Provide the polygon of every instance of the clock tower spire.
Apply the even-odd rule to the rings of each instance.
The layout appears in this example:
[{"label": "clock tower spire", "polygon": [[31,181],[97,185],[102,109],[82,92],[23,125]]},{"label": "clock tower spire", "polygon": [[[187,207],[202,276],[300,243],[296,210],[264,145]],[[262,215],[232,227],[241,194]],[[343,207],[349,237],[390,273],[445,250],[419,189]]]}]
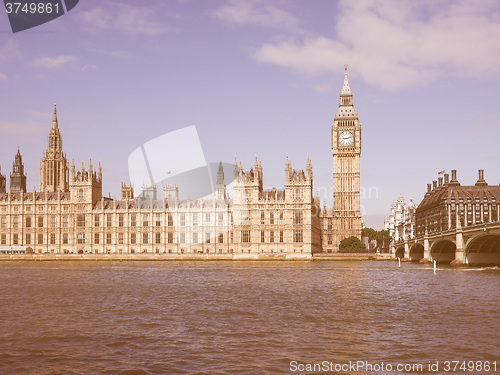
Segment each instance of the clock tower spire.
[{"label": "clock tower spire", "polygon": [[341,240],[351,236],[355,236],[361,239],[360,179],[361,132],[361,127],[357,113],[353,105],[353,94],[349,84],[346,62],[344,81],[340,93],[339,108],[334,116],[334,121],[332,127],[333,180],[334,201],[335,239],[334,245],[338,248]]}]

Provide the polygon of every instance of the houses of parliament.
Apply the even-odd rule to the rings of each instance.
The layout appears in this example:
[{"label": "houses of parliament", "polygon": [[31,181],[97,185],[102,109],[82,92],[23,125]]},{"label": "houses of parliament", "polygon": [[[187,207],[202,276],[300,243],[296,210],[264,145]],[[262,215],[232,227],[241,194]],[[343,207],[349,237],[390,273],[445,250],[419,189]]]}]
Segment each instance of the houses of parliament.
[{"label": "houses of parliament", "polygon": [[290,160],[286,160],[284,189],[263,190],[263,167],[257,160],[249,171],[234,162],[233,198],[228,197],[224,180],[224,170],[220,164],[212,199],[180,200],[178,187],[165,185],[160,195],[154,187],[144,188],[140,196],[134,197],[133,186],[122,183],[120,200],[105,197],[102,193],[103,172],[100,163],[95,167],[90,161],[87,167],[76,168],[74,162],[69,164],[63,145],[55,106],[46,150],[41,158],[39,189],[28,192],[26,186],[26,176],[21,153],[18,148],[8,186],[6,177],[0,173],[0,249],[21,248],[28,253],[47,254],[230,254],[234,259],[269,257],[310,258],[313,253],[338,252],[341,239],[352,236],[361,237],[360,184],[361,125],[353,104],[353,95],[349,85],[346,66],[339,104],[331,129],[332,144],[334,208],[321,207],[319,197],[313,195],[313,167],[308,157],[305,170],[293,169]]}]

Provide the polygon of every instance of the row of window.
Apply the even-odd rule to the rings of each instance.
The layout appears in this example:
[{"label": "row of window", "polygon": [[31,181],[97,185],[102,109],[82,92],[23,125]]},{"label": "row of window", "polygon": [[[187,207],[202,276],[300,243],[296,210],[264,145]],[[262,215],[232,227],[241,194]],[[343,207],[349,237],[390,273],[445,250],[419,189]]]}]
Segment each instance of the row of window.
[{"label": "row of window", "polygon": [[[98,213],[94,217],[94,227],[100,227],[101,223],[108,228],[113,226],[112,214],[106,214],[103,219]],[[281,225],[284,223],[284,212],[280,211],[275,220],[275,212],[269,212],[269,224],[273,225],[277,223]],[[293,224],[303,224],[303,212],[300,210],[295,210],[293,217]],[[76,227],[86,227],[86,215],[80,213],[77,217]],[[161,215],[156,213],[152,219],[152,226],[161,226]],[[150,225],[150,214],[142,214],[142,226],[146,227]],[[137,214],[130,214],[130,227],[136,227],[138,222]],[[125,214],[118,214],[118,227],[125,227]],[[15,228],[19,227],[19,217],[16,215],[12,217],[11,227]],[[51,228],[57,227],[57,220],[56,216],[49,216],[49,223]],[[186,226],[186,214],[179,214],[179,226]],[[200,223],[198,214],[192,214],[192,225],[197,227]],[[66,229],[69,225],[69,217],[65,214],[62,218],[62,227]],[[26,216],[24,226],[28,228],[32,227],[32,216]],[[217,220],[218,225],[224,225],[224,213],[218,213]],[[44,227],[44,216],[38,216],[36,222],[38,227]],[[1,228],[7,228],[7,218],[3,215],[0,220],[0,224]],[[167,226],[174,226],[173,216],[170,213],[167,217]],[[211,223],[211,214],[206,212],[204,223],[206,225]],[[261,224],[266,224],[266,215],[264,211],[261,212]],[[249,224],[250,220],[248,214],[244,214],[243,219],[243,224]],[[327,227],[333,227],[330,219]]]},{"label": "row of window", "polygon": [[[10,227],[15,228],[19,227],[20,221],[18,216],[12,216]],[[33,224],[31,216],[25,217],[24,228],[31,228]],[[7,228],[7,219],[4,215],[0,219],[0,226],[3,230]],[[69,225],[69,221],[68,216],[62,216],[62,227],[66,229]],[[52,229],[57,227],[56,217],[51,215],[49,222]],[[44,217],[41,216],[37,218],[37,226],[41,228],[44,227]]]},{"label": "row of window", "polygon": [[[274,242],[284,243],[284,231],[280,230],[277,234],[275,231],[269,231],[269,235],[268,237],[270,243],[276,243]],[[242,230],[241,233],[241,243],[250,243],[251,241],[250,230]],[[303,243],[303,232],[304,231],[300,230],[293,231],[294,242],[299,243]],[[266,243],[266,232],[261,230],[260,237],[260,243]]]},{"label": "row of window", "polygon": [[[46,206],[42,205],[38,205],[36,211],[39,212],[43,212],[45,211],[44,207]],[[19,212],[19,208],[22,206],[13,205],[12,208],[12,212]],[[50,211],[55,212],[57,211],[58,205],[50,205]],[[25,205],[25,211],[27,212],[31,212],[31,206],[29,205]],[[69,211],[69,205],[64,205],[63,208],[64,211]],[[3,212],[7,212],[7,206],[2,206],[1,211]]]},{"label": "row of window", "polygon": [[[141,243],[146,244],[150,243],[150,238],[152,238],[154,244],[160,244],[162,236],[160,232],[154,233],[151,237],[149,232],[143,232],[142,234],[134,233],[130,233],[130,244],[136,244]],[[93,244],[112,244],[112,233],[107,233],[103,236],[99,233],[94,233],[93,240]],[[224,233],[219,234],[213,239],[210,232],[206,232],[203,239],[205,243],[224,243]],[[192,233],[192,243],[198,243],[203,237],[203,233]],[[21,235],[16,233],[12,235],[12,244],[15,245],[21,244]],[[48,236],[48,244],[56,245],[56,234],[51,232]],[[85,233],[77,233],[77,244],[85,244]],[[32,245],[32,237],[31,232],[25,235],[24,245]],[[167,232],[167,243],[172,244],[174,243],[174,232]],[[117,244],[124,244],[125,238],[124,233],[118,233]],[[63,232],[62,237],[62,244],[69,244],[69,234]],[[37,235],[37,244],[44,244],[44,235],[41,233]],[[186,233],[179,233],[179,243],[186,243]],[[0,244],[5,245],[7,242],[7,234],[1,234],[0,239]],[[230,233],[231,237],[232,242],[232,233]]]},{"label": "row of window", "polygon": [[[24,244],[28,245],[35,244],[32,240],[37,239],[36,244],[44,244],[44,235],[41,233],[32,239],[32,235],[29,233],[25,235]],[[12,244],[17,245],[21,244],[22,240],[21,236],[18,234],[12,234]],[[56,244],[56,235],[57,234],[53,233],[48,236],[48,243],[54,245]],[[62,244],[69,244],[69,235],[66,233],[62,235]],[[0,244],[5,245],[7,244],[7,238],[6,234],[1,234],[0,239]]]},{"label": "row of window", "polygon": [[[76,223],[76,227],[85,227],[86,221],[86,217],[83,213],[77,216]],[[14,228],[19,227],[20,222],[19,217],[18,215],[12,216],[10,227]],[[102,222],[107,227],[112,227],[112,215],[107,214]],[[118,227],[125,227],[125,214],[118,214]],[[154,222],[150,223],[155,226],[161,226],[161,214],[156,214],[153,218]],[[149,214],[142,214],[142,226],[149,226],[150,222]],[[24,228],[31,228],[33,224],[31,216],[25,216]],[[49,219],[50,228],[57,228],[57,220],[56,216],[51,216]],[[137,227],[137,215],[133,214],[130,217],[130,227]],[[69,217],[66,215],[62,217],[62,227],[66,229],[69,225]],[[0,227],[3,229],[7,228],[7,217],[3,216],[0,219]],[[44,227],[44,216],[38,216],[36,222],[38,227]],[[100,215],[94,215],[94,226],[99,227],[101,223],[101,219]],[[180,225],[185,227],[186,223],[186,215],[182,213],[179,217]],[[224,216],[221,212],[218,216],[218,225],[224,225]],[[167,215],[167,226],[174,226],[172,215]],[[198,216],[196,213],[193,217],[193,225],[198,227]],[[205,224],[209,224],[211,222],[209,213],[205,214]]]}]

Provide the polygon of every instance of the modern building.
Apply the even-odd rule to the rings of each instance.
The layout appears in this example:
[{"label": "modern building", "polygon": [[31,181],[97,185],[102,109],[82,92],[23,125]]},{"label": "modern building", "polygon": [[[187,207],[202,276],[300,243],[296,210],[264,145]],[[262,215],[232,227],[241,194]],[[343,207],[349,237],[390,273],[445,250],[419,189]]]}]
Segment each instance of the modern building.
[{"label": "modern building", "polygon": [[232,254],[233,258],[277,256],[307,258],[317,252],[336,252],[342,239],[351,236],[361,237],[360,181],[361,126],[353,104],[353,95],[349,85],[346,66],[344,82],[340,95],[340,103],[332,127],[334,209],[320,206],[319,197],[313,197],[313,170],[311,160],[307,160],[305,170],[293,169],[290,160],[286,159],[284,189],[263,190],[263,171],[261,163],[256,160],[253,168],[247,171],[235,161],[234,168],[233,198],[229,198],[224,181],[224,169],[219,166],[213,199],[181,200],[177,186],[164,186],[162,196],[158,197],[157,187],[144,187],[139,197],[134,198],[133,187],[122,183],[122,196],[119,201],[102,195],[102,169],[100,163],[96,171],[91,161],[77,171],[73,161],[70,167],[63,149],[57,114],[55,107],[46,150],[41,158],[39,191],[26,192],[26,177],[20,151],[16,154],[8,192],[5,188],[6,180],[0,173],[0,247],[21,246],[34,253],[110,253],[135,254],[139,253],[174,254],[192,253],[215,254]]}]

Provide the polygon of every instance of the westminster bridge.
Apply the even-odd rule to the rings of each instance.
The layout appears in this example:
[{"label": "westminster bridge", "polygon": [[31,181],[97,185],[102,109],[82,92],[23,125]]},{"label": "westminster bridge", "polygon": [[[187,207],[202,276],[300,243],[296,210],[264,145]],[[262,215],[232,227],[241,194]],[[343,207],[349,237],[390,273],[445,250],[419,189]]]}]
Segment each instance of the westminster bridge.
[{"label": "westminster bridge", "polygon": [[500,221],[490,222],[454,228],[443,231],[430,234],[426,232],[423,236],[418,236],[415,238],[395,242],[392,247],[392,254],[394,258],[404,258],[414,261],[428,260],[440,263],[449,263],[455,260],[466,264],[477,265],[500,265]]}]

